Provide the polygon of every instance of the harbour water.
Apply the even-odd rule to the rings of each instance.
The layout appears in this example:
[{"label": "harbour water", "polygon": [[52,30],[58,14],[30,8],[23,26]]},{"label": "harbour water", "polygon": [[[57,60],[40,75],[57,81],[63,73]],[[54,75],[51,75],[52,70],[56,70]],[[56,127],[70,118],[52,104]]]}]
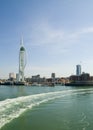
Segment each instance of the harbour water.
[{"label": "harbour water", "polygon": [[40,87],[20,86],[0,86],[0,130],[93,130],[93,87],[67,87],[63,86],[49,87]]}]

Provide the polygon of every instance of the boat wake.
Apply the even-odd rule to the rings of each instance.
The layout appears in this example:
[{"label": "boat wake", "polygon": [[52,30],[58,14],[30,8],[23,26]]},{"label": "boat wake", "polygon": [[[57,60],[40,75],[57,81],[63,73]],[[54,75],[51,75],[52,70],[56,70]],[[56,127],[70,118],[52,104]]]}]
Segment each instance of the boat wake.
[{"label": "boat wake", "polygon": [[83,130],[84,130],[88,129],[86,128],[91,124],[87,121],[87,117],[85,113],[83,112],[82,111],[81,117],[82,117],[80,121],[80,123],[81,123],[83,127],[82,126]]},{"label": "boat wake", "polygon": [[27,96],[19,97],[11,99],[7,99],[3,101],[0,101],[0,129],[6,124],[10,122],[14,119],[20,116],[21,114],[29,109],[42,103],[48,102],[48,101],[63,97],[69,95],[80,94],[85,93],[89,91],[90,92],[92,91],[93,93],[93,89],[79,89],[75,90],[67,90],[63,91],[51,92],[38,94]]}]

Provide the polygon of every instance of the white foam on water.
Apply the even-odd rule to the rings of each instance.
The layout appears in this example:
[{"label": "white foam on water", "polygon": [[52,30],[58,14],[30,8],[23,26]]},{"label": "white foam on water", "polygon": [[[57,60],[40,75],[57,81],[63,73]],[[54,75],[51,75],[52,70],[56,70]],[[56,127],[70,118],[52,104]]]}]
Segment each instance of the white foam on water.
[{"label": "white foam on water", "polygon": [[93,89],[89,88],[91,89],[85,89],[69,90],[62,91],[52,92],[38,94],[27,96],[20,97],[9,99],[3,100],[5,101],[0,101],[0,129],[6,124],[10,122],[14,119],[18,117],[24,112],[29,109],[30,109],[34,106],[36,106],[42,103],[44,103],[50,100],[54,100],[54,99],[63,97],[69,95],[77,94],[80,93],[82,94],[87,92],[88,91],[93,91]]},{"label": "white foam on water", "polygon": [[83,125],[82,130],[85,130],[89,128],[87,128],[90,124],[87,119],[86,113],[82,112],[81,117],[82,115],[82,117],[80,121],[81,124]]}]

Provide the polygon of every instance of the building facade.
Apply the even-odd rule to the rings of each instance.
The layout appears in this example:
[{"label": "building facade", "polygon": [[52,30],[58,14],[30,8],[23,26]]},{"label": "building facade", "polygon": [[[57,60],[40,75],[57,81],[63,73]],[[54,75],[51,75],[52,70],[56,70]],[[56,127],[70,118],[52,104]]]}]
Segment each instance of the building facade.
[{"label": "building facade", "polygon": [[53,73],[51,74],[52,82],[55,82],[55,73]]},{"label": "building facade", "polygon": [[76,65],[76,75],[79,76],[81,75],[81,65]]},{"label": "building facade", "polygon": [[9,79],[12,80],[16,78],[14,73],[12,72],[13,73],[9,73]]}]

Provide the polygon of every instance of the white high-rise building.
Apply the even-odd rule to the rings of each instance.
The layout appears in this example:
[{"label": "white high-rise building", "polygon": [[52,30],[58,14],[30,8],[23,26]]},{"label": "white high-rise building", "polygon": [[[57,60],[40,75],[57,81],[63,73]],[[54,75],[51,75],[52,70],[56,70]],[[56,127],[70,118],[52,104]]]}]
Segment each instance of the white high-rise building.
[{"label": "white high-rise building", "polygon": [[25,49],[23,45],[23,40],[22,38],[20,44],[21,48],[20,46],[19,57],[19,81],[25,82],[24,81],[24,71],[26,64],[26,54]]},{"label": "white high-rise building", "polygon": [[9,79],[13,78],[14,80],[16,78],[14,73],[12,72],[13,73],[9,73]]},{"label": "white high-rise building", "polygon": [[81,65],[76,65],[76,74],[77,76],[81,75]]}]

